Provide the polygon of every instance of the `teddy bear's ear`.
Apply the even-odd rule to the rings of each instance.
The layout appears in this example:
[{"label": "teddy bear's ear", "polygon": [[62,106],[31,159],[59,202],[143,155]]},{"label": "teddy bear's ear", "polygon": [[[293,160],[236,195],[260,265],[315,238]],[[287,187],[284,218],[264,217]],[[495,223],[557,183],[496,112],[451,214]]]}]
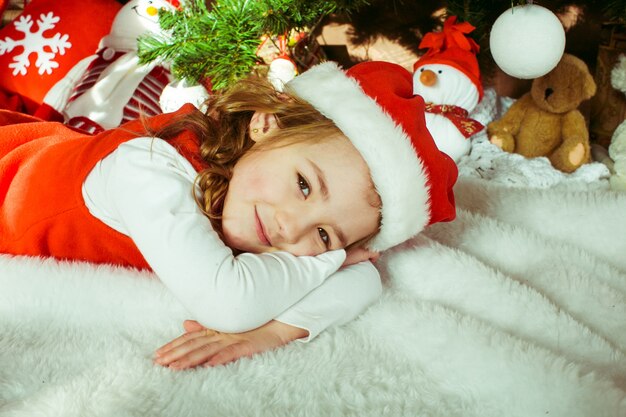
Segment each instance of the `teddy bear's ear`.
[{"label": "teddy bear's ear", "polygon": [[584,78],[584,84],[583,88],[584,98],[588,99],[594,96],[596,92],[596,84],[592,75],[588,72],[586,72]]}]

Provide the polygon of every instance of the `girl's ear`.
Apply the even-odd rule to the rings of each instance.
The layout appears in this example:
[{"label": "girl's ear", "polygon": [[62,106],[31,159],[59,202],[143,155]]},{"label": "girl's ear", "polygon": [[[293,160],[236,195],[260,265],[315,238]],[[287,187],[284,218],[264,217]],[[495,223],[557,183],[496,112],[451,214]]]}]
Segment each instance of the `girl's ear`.
[{"label": "girl's ear", "polygon": [[260,142],[267,137],[268,137],[277,129],[279,129],[275,115],[268,113],[258,112],[258,111],[253,114],[250,122],[249,129],[249,134],[252,141],[256,142]]}]

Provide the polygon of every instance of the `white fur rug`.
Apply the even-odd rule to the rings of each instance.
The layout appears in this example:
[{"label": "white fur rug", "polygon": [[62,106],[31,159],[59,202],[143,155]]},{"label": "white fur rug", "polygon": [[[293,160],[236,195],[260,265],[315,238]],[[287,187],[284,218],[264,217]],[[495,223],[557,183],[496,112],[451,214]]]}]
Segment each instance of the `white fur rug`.
[{"label": "white fur rug", "polygon": [[507,188],[482,180],[462,178],[456,188],[460,214],[455,222],[434,226],[425,234],[383,256],[378,263],[388,286],[381,300],[353,323],[327,331],[309,345],[298,343],[223,367],[174,372],[152,364],[152,350],[179,334],[186,313],[152,275],[115,268],[0,256],[0,417],[63,416],[350,416],[513,417],[517,416],[610,417],[626,416],[626,196],[605,191],[582,192]]},{"label": "white fur rug", "polygon": [[[504,152],[496,146],[490,143],[485,129],[471,137],[472,144],[470,153],[460,158],[458,162],[460,176],[466,176],[487,179],[492,182],[512,187],[547,188],[561,188],[585,190],[592,189],[608,189],[610,172],[607,166],[600,162],[593,162],[585,164],[569,175],[554,169],[547,157],[526,158],[518,154]],[[490,122],[501,118],[516,100],[506,97],[498,96],[493,88],[487,88],[481,101],[472,112],[471,117],[477,120],[486,126]]]}]

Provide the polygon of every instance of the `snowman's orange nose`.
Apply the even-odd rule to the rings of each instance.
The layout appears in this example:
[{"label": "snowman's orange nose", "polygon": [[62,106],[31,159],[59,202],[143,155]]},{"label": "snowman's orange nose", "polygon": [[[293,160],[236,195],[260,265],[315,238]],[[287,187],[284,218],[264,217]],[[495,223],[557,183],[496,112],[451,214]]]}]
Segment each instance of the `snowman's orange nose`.
[{"label": "snowman's orange nose", "polygon": [[424,85],[428,87],[433,86],[437,81],[437,76],[433,71],[429,70],[426,69],[421,72],[420,77],[420,82]]},{"label": "snowman's orange nose", "polygon": [[146,13],[151,16],[155,16],[158,12],[157,8],[153,7],[154,6],[150,6],[146,8]]}]

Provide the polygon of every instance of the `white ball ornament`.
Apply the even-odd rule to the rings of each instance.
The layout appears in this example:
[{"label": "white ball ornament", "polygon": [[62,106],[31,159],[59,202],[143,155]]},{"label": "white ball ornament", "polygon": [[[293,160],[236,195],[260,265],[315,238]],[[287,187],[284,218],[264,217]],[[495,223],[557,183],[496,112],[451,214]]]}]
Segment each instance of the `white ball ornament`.
[{"label": "white ball ornament", "polygon": [[285,85],[297,75],[297,70],[295,64],[289,58],[278,57],[270,63],[268,74],[268,78],[277,91],[282,92]]},{"label": "white ball ornament", "polygon": [[497,65],[506,73],[514,77],[522,79],[532,79],[540,77],[551,71],[559,63],[565,48],[565,31],[560,21],[552,12],[545,8],[534,4],[513,7],[500,15],[493,25],[490,35],[490,47],[492,55]]},{"label": "white ball ornament", "polygon": [[210,94],[205,87],[199,84],[190,85],[184,80],[182,81],[174,81],[168,84],[162,91],[159,102],[161,109],[164,113],[172,112],[177,110],[185,104],[189,103],[204,112],[206,110],[204,107],[204,102],[209,98]]}]

